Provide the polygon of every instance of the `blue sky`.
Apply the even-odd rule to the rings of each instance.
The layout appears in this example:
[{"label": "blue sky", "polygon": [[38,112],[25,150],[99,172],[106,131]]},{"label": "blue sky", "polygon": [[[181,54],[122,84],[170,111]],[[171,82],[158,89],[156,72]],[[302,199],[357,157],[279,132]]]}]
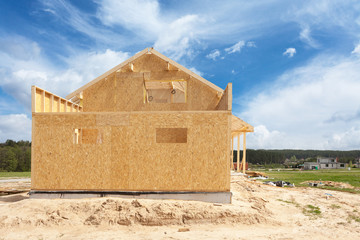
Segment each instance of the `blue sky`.
[{"label": "blue sky", "polygon": [[36,85],[63,97],[146,47],[152,47],[224,89],[229,81],[233,83],[233,113],[255,126],[255,132],[248,135],[247,147],[251,148],[280,149],[286,148],[303,149],[359,149],[360,145],[360,1],[318,1],[279,1],[275,0],[259,1],[184,1],[128,0],[124,1],[110,0],[79,0],[75,1],[57,0],[11,1],[1,0],[0,5],[0,142],[8,139],[31,140],[31,85]]}]

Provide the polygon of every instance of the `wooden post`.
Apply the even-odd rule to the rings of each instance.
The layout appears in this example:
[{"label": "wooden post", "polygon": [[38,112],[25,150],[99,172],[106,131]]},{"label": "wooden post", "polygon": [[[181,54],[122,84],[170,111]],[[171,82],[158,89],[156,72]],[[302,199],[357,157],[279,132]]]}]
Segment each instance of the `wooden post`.
[{"label": "wooden post", "polygon": [[246,163],[246,132],[244,132],[243,135],[243,161],[242,159],[243,165],[243,172],[245,175]]},{"label": "wooden post", "polygon": [[234,154],[233,155],[234,151],[233,153],[234,147],[234,136],[230,136],[232,137],[231,142],[232,147],[231,148],[231,159],[230,166],[231,170],[234,170],[234,166],[233,162]]},{"label": "wooden post", "polygon": [[34,86],[32,86],[31,89],[32,105],[32,111],[33,113],[36,112],[36,87]]},{"label": "wooden post", "polygon": [[240,165],[239,167],[240,163],[239,165],[240,153],[240,133],[239,132],[237,136],[238,136],[237,151],[237,172],[240,172]]}]

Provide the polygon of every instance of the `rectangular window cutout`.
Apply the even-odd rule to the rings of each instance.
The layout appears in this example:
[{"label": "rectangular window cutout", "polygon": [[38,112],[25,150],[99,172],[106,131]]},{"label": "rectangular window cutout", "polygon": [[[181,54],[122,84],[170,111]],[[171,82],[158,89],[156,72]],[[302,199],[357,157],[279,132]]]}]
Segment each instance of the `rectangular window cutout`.
[{"label": "rectangular window cutout", "polygon": [[102,144],[103,140],[103,137],[101,132],[97,129],[74,129],[74,138],[73,143],[76,144]]},{"label": "rectangular window cutout", "polygon": [[168,81],[144,81],[144,103],[187,103],[187,80],[170,80]]},{"label": "rectangular window cutout", "polygon": [[156,143],[187,143],[187,128],[157,128],[156,131]]}]

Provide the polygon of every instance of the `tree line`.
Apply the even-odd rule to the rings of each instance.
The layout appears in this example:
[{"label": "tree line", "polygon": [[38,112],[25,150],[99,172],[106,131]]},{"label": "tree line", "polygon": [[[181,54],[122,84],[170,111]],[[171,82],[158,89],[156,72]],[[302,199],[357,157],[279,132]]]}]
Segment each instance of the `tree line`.
[{"label": "tree line", "polygon": [[[360,150],[345,151],[323,150],[293,150],[289,149],[279,150],[259,150],[247,149],[246,154],[246,158],[247,162],[254,164],[259,164],[263,165],[272,164],[284,164],[287,159],[292,159],[295,157],[299,162],[310,161],[316,161],[316,157],[325,157],[338,158],[339,162],[347,163],[352,162],[354,163],[356,160],[360,158]],[[234,150],[234,162],[238,161],[237,160],[237,152],[238,151]],[[241,149],[240,154],[240,161],[243,155],[243,151]]]},{"label": "tree line", "polygon": [[0,171],[14,172],[15,171],[21,172],[26,171],[31,171],[31,142],[27,141],[18,141],[8,140],[4,143],[0,143]]}]

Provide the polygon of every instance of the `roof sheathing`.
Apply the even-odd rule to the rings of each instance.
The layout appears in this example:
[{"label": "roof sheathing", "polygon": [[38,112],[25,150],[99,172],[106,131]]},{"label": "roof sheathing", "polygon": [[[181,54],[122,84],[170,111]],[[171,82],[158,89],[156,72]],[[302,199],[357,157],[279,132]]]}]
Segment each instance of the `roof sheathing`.
[{"label": "roof sheathing", "polygon": [[86,89],[104,78],[117,71],[135,60],[145,54],[150,54],[150,53],[155,55],[186,73],[203,83],[210,87],[211,88],[219,94],[223,94],[223,89],[222,89],[214,84],[205,79],[186,68],[162,54],[152,48],[145,48],[145,49],[139,52],[122,63],[116,66],[83,86],[66,96],[66,99],[70,99],[72,98]]}]

